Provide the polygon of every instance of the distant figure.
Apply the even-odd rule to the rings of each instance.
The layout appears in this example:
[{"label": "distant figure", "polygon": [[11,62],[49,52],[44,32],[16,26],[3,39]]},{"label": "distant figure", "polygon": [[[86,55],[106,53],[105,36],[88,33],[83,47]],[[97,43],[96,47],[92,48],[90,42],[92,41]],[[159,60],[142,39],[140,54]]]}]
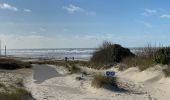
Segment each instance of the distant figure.
[{"label": "distant figure", "polygon": [[65,61],[68,61],[68,59],[69,58],[65,57]]},{"label": "distant figure", "polygon": [[72,57],[72,60],[74,60],[74,57]]}]

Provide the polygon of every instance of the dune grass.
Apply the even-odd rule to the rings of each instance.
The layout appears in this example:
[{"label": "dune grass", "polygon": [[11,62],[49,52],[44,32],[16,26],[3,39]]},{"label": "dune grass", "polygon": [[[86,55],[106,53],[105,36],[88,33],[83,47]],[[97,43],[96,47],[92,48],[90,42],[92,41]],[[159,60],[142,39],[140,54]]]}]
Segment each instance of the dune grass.
[{"label": "dune grass", "polygon": [[14,91],[10,92],[11,91],[7,92],[0,92],[0,100],[34,100],[36,99],[33,99],[32,95],[31,94],[31,93],[26,90],[22,88],[16,88]]},{"label": "dune grass", "polygon": [[156,63],[154,59],[155,55],[155,53],[156,55],[158,50],[159,52],[160,47],[152,47],[149,43],[148,46],[147,46],[140,50],[140,52],[136,52],[134,57],[128,57],[123,60],[122,63],[126,65],[128,67],[126,68],[133,67],[138,67],[140,71],[146,70],[147,69],[151,67],[154,67],[157,63],[157,61]]},{"label": "dune grass", "polygon": [[22,62],[22,61],[10,58],[0,58],[0,69],[11,69],[9,70],[13,69],[26,68],[31,68],[31,64],[27,62]]},{"label": "dune grass", "polygon": [[115,87],[117,87],[117,78],[115,77],[108,77],[98,74],[96,74],[93,79],[91,83],[91,87],[92,86],[96,88],[100,88],[107,84],[109,84]]},{"label": "dune grass", "polygon": [[7,85],[3,83],[0,83],[0,100],[35,100],[32,96],[30,92],[29,92],[22,86],[15,86],[15,84]]},{"label": "dune grass", "polygon": [[166,68],[168,69],[164,69],[163,71],[165,75],[165,77],[170,77],[170,68]]},{"label": "dune grass", "polygon": [[138,67],[140,71],[146,70],[146,69],[155,66],[153,65],[157,65],[156,64],[151,57],[141,56],[135,56],[137,57],[133,57],[125,58],[123,61],[123,63],[128,67],[126,68],[133,67]]}]

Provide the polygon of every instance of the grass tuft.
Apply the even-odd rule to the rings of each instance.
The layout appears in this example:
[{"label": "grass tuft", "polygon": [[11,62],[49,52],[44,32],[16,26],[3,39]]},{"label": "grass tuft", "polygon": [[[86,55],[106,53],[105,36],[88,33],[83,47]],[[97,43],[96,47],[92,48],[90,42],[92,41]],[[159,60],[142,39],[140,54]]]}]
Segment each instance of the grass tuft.
[{"label": "grass tuft", "polygon": [[70,71],[72,74],[75,73],[79,73],[80,72],[80,68],[78,68],[78,66],[74,64],[70,66]]},{"label": "grass tuft", "polygon": [[155,64],[155,63],[151,57],[141,56],[135,56],[137,57],[133,57],[125,58],[123,61],[123,63],[128,67],[126,68],[133,67],[138,67],[140,71],[146,70],[146,69],[154,66]]},{"label": "grass tuft", "polygon": [[15,91],[9,92],[0,92],[0,100],[34,100],[32,97],[31,93],[26,90],[21,88],[17,88]]},{"label": "grass tuft", "polygon": [[163,70],[163,71],[166,77],[170,77],[170,69],[168,68],[166,69]]},{"label": "grass tuft", "polygon": [[107,84],[109,84],[115,87],[117,87],[117,78],[115,77],[108,77],[98,74],[96,74],[93,79],[91,83],[92,86],[96,88],[100,88]]},{"label": "grass tuft", "polygon": [[10,86],[6,86],[5,84],[1,83],[0,84],[0,88],[1,88],[5,89],[2,91],[0,91],[0,100],[35,100],[32,96],[30,92],[29,92],[25,89],[21,87],[16,87],[12,85]]}]

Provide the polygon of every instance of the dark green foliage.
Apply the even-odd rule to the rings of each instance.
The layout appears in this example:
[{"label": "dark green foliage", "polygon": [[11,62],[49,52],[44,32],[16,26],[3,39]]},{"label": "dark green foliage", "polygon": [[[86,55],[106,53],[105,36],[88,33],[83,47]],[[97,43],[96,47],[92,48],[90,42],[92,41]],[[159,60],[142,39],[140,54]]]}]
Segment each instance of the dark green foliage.
[{"label": "dark green foliage", "polygon": [[104,85],[108,84],[113,86],[116,87],[117,87],[117,78],[115,77],[108,77],[98,74],[96,75],[95,75],[93,80],[92,81],[91,85],[96,88],[100,88]]},{"label": "dark green foliage", "polygon": [[166,48],[162,48],[157,51],[154,56],[154,61],[157,63],[163,64],[167,64],[170,63],[170,47],[164,47]]},{"label": "dark green foliage", "polygon": [[125,48],[118,44],[113,44],[108,42],[104,42],[100,48],[96,51],[94,52],[92,58],[91,57],[91,62],[104,64],[113,63],[119,62],[124,58],[131,56],[134,56],[134,54],[130,52],[131,51],[127,48]]}]

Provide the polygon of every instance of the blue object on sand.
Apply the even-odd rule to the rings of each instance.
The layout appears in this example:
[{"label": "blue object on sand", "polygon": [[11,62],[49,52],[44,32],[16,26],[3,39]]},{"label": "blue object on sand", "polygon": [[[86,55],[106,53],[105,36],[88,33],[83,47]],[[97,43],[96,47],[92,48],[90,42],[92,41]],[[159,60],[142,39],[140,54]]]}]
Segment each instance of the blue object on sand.
[{"label": "blue object on sand", "polygon": [[106,76],[109,77],[114,77],[115,76],[115,72],[113,71],[106,71]]}]

